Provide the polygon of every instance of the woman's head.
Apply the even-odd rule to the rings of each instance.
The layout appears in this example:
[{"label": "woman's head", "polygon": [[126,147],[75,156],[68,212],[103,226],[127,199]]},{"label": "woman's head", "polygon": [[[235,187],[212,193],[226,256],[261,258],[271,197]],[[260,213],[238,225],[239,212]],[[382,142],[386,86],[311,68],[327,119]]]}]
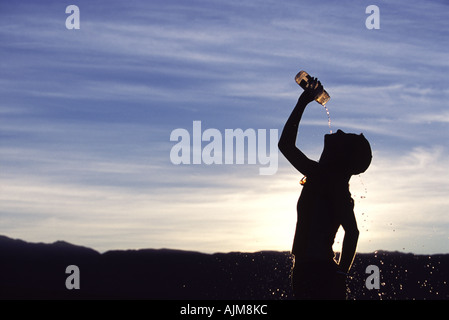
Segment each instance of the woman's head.
[{"label": "woman's head", "polygon": [[372,154],[370,145],[367,139],[361,133],[360,135],[349,133],[345,133],[339,129],[336,133],[325,135],[325,140],[324,149],[319,162],[333,169],[342,171],[342,172],[350,175],[354,175],[362,173],[367,170],[371,162]]}]

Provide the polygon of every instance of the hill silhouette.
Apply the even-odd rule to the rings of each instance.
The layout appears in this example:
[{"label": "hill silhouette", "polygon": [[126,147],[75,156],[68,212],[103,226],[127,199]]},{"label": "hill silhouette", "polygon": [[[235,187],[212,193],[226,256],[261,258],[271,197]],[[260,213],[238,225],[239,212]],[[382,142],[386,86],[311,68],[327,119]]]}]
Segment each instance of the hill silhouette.
[{"label": "hill silhouette", "polygon": [[[290,272],[292,265],[290,252],[263,251],[251,253],[234,252],[209,254],[187,251],[164,249],[114,250],[100,253],[92,249],[75,245],[62,241],[51,243],[32,243],[0,236],[0,299],[135,299],[182,300],[288,300],[292,298],[290,283]],[[372,253],[357,254],[351,272],[352,280],[348,283],[349,299],[363,300],[370,299],[449,299],[449,255],[418,255],[393,252],[380,251]],[[377,265],[380,270],[381,286],[379,290],[368,290],[365,285],[365,281],[368,276],[365,272],[366,267],[372,264]],[[80,289],[68,290],[64,284],[69,275],[64,272],[69,265],[77,265],[80,271]]]}]

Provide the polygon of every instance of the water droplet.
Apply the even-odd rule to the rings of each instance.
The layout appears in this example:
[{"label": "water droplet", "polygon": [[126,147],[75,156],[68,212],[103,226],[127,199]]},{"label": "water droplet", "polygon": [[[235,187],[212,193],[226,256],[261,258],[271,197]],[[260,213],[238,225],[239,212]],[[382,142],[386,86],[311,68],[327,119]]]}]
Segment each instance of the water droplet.
[{"label": "water droplet", "polygon": [[324,105],[325,110],[328,117],[328,124],[330,131],[331,135],[333,132],[331,128],[331,120],[329,111],[326,105]]}]

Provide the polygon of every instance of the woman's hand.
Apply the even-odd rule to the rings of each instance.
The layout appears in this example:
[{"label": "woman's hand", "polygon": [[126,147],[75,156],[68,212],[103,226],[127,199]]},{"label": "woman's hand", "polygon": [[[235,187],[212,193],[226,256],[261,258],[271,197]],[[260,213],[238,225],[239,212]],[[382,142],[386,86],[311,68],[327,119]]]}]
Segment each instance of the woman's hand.
[{"label": "woman's hand", "polygon": [[301,95],[300,99],[302,99],[305,103],[309,103],[316,99],[323,91],[323,87],[320,82],[317,78],[311,77],[304,89],[304,91]]}]

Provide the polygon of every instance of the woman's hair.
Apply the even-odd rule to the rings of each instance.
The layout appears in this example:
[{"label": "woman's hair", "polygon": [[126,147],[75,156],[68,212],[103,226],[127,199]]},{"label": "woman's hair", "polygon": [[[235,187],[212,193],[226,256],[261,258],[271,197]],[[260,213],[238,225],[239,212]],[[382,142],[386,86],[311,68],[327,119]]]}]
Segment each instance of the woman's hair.
[{"label": "woman's hair", "polygon": [[347,165],[346,167],[350,174],[355,175],[360,174],[366,171],[371,163],[372,157],[372,153],[370,145],[367,139],[361,134],[359,135],[350,135],[351,142],[347,144],[347,150],[345,150]]}]

